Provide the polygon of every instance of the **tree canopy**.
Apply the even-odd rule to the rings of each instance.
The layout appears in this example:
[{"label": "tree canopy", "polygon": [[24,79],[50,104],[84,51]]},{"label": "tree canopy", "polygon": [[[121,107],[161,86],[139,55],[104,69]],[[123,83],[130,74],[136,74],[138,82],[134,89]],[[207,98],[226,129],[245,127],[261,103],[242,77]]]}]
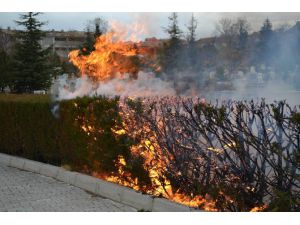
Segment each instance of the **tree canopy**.
[{"label": "tree canopy", "polygon": [[13,73],[14,74],[13,91],[20,93],[29,92],[36,90],[45,90],[49,88],[51,84],[51,74],[49,66],[47,64],[47,60],[49,49],[42,49],[40,42],[43,36],[43,32],[41,30],[42,26],[46,24],[44,22],[40,22],[37,18],[40,13],[29,12],[29,13],[20,15],[20,20],[16,21],[17,25],[24,27],[26,29],[18,31],[16,49],[14,57],[13,68],[14,68]]}]

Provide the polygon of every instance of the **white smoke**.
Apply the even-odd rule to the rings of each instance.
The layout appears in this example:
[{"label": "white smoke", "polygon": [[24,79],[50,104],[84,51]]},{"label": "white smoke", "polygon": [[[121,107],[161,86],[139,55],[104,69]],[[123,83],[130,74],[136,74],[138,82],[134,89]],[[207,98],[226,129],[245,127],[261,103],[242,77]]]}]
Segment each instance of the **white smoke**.
[{"label": "white smoke", "polygon": [[136,97],[143,97],[166,96],[172,96],[177,94],[174,89],[170,83],[155,77],[155,75],[151,73],[139,72],[138,79],[134,80],[129,78],[129,76],[126,76],[121,79],[117,78],[107,81],[101,81],[95,82],[91,80],[88,76],[84,76],[77,78],[71,78],[66,74],[61,76],[55,80],[52,89],[52,93],[54,100],[58,101],[66,99],[73,99],[77,97],[90,96],[97,96],[102,95],[110,97],[116,96],[127,97],[125,96]]},{"label": "white smoke", "polygon": [[[217,99],[220,101],[235,100],[249,100],[260,101],[263,99],[268,103],[272,103],[275,101],[281,101],[285,100],[291,105],[300,105],[300,91],[295,89],[293,86],[292,77],[296,75],[292,74],[291,77],[286,76],[284,80],[280,77],[281,75],[272,70],[265,70],[261,72],[256,71],[255,67],[251,67],[249,71],[245,73],[241,71],[231,75],[233,77],[232,82],[234,86],[234,90],[221,90],[217,91],[215,90],[205,95],[208,99],[213,101]],[[264,79],[265,75],[269,77],[269,79],[265,81]]]}]

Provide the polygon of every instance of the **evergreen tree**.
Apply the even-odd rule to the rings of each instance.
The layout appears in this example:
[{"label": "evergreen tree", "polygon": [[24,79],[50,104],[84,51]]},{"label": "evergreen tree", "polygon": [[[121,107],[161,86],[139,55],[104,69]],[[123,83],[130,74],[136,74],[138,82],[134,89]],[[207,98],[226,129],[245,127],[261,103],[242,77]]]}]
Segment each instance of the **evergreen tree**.
[{"label": "evergreen tree", "polygon": [[260,61],[268,65],[271,63],[273,57],[275,56],[274,54],[275,48],[274,50],[274,46],[276,49],[274,36],[272,28],[272,24],[269,19],[266,19],[263,24],[260,30],[260,39],[258,47],[259,47],[259,53],[258,51]]},{"label": "evergreen tree", "polygon": [[40,13],[29,12],[29,13],[20,15],[20,20],[15,22],[18,24],[25,27],[25,30],[19,31],[17,36],[19,41],[16,46],[16,52],[14,56],[14,83],[13,81],[14,91],[19,93],[30,92],[34,90],[38,90],[43,89],[45,90],[49,88],[51,84],[50,68],[47,64],[47,57],[50,49],[43,50],[41,46],[40,41],[43,35],[41,28],[45,23],[38,21],[37,17]]},{"label": "evergreen tree", "polygon": [[272,29],[272,24],[268,18],[264,21],[263,25],[260,30],[261,40],[265,41],[266,40],[270,39],[273,32]]},{"label": "evergreen tree", "polygon": [[49,54],[48,60],[48,64],[51,69],[51,76],[56,79],[58,76],[63,74],[64,72],[62,67],[62,63],[60,58],[58,54],[55,52],[51,52],[53,53]]},{"label": "evergreen tree", "polygon": [[10,57],[5,51],[1,50],[0,51],[0,92],[3,92],[5,87],[10,86],[11,82],[11,72],[10,74],[11,66],[11,61]]},{"label": "evergreen tree", "polygon": [[102,31],[100,29],[100,18],[96,18],[95,21],[95,31],[94,35],[95,39],[100,36],[102,35]]},{"label": "evergreen tree", "polygon": [[106,34],[107,28],[107,21],[99,17],[94,19],[95,28],[94,37],[95,39],[100,36],[104,34],[105,32]]},{"label": "evergreen tree", "polygon": [[197,21],[194,16],[194,14],[192,14],[191,19],[187,27],[188,31],[187,40],[189,44],[191,44],[195,43],[196,37]]},{"label": "evergreen tree", "polygon": [[169,21],[169,25],[165,30],[169,35],[169,40],[165,47],[164,65],[165,71],[165,72],[169,73],[170,72],[174,72],[174,70],[178,69],[180,65],[179,64],[180,57],[181,51],[181,42],[180,38],[182,34],[182,32],[179,27],[178,22],[178,17],[177,13],[174,12],[168,17]]},{"label": "evergreen tree", "polygon": [[[106,33],[107,29],[107,21],[101,18],[96,18],[92,21],[89,21],[86,28],[86,35],[85,42],[82,47],[81,50],[81,54],[85,55],[89,55],[91,52],[95,50],[94,46],[97,38]],[[94,29],[93,27],[94,25]]]},{"label": "evergreen tree", "polygon": [[188,67],[195,67],[197,58],[196,38],[196,36],[197,22],[194,16],[194,14],[192,14],[191,19],[187,27],[188,31],[187,38],[187,47]]},{"label": "evergreen tree", "polygon": [[236,23],[235,25],[237,26],[238,40],[237,46],[238,50],[243,51],[245,50],[247,43],[249,34],[248,33],[249,28],[250,30],[250,26],[247,20],[242,18],[239,18]]},{"label": "evergreen tree", "polygon": [[85,38],[85,43],[83,45],[81,49],[81,54],[85,55],[89,55],[93,50],[94,52],[94,42],[95,40],[91,31],[90,30],[89,24],[86,29]]}]

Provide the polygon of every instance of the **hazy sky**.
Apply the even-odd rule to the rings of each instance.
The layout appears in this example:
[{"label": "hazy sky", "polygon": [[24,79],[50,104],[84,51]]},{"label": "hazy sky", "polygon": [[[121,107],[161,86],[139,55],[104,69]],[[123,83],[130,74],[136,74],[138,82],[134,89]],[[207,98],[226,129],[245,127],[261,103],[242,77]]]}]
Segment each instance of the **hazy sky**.
[{"label": "hazy sky", "polygon": [[[48,24],[44,27],[45,29],[66,30],[83,30],[87,23],[87,21],[100,16],[109,21],[116,21],[128,24],[137,21],[144,23],[147,25],[149,31],[147,35],[148,37],[154,36],[162,38],[166,35],[163,31],[163,27],[167,26],[168,22],[168,15],[171,13],[107,13],[109,12],[101,13],[74,13],[69,12],[65,13],[45,13],[39,17],[44,21],[48,21]],[[215,25],[220,18],[225,17],[229,18],[246,17],[251,24],[252,31],[255,31],[259,29],[264,19],[269,18],[275,27],[277,27],[283,24],[295,24],[295,21],[300,21],[300,13],[232,13],[206,13],[202,12],[200,13],[194,13],[198,21],[198,27],[197,31],[198,37],[207,37],[213,35],[215,31]],[[18,28],[13,21],[18,19],[18,13],[0,13],[0,26],[5,29],[8,25],[12,28]],[[179,13],[179,21],[182,29],[186,31],[185,26],[188,23],[191,13]]]}]

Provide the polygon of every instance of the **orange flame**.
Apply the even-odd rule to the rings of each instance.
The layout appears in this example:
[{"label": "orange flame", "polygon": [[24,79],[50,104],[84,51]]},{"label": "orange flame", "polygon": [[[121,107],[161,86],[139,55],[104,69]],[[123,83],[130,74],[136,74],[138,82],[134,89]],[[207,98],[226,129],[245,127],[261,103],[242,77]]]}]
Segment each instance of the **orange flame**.
[{"label": "orange flame", "polygon": [[156,52],[154,47],[144,46],[142,42],[138,42],[137,30],[141,33],[147,32],[143,25],[137,23],[130,27],[133,32],[129,32],[127,28],[117,23],[111,23],[112,30],[111,31],[97,38],[94,47],[96,49],[87,55],[83,53],[87,50],[74,50],[69,53],[69,59],[80,71],[82,75],[87,75],[95,80],[106,81],[117,77],[122,78],[124,74],[129,74],[131,78],[137,78],[137,75],[140,70],[141,64],[144,64],[153,67],[154,71],[160,68],[155,64]]},{"label": "orange flame", "polygon": [[250,212],[260,212],[264,211],[267,207],[267,205],[262,205],[264,206],[257,206],[251,209]]},{"label": "orange flame", "polygon": [[[95,81],[107,81],[116,78],[122,78],[124,74],[129,74],[133,78],[137,78],[137,75],[141,68],[141,65],[146,65],[157,71],[161,69],[156,62],[156,51],[158,47],[150,47],[138,41],[138,36],[135,31],[129,35],[128,29],[120,26],[120,24],[114,23],[111,31],[97,38],[94,47],[96,49],[89,54],[84,54],[79,50],[74,50],[69,53],[70,60],[80,71],[82,75],[87,75]],[[184,204],[191,207],[201,207],[207,210],[214,211],[215,209],[213,201],[200,196],[187,195],[173,190],[170,182],[164,174],[168,164],[169,163],[167,157],[164,157],[158,144],[153,137],[149,137],[145,140],[141,140],[139,144],[131,147],[131,154],[138,155],[144,158],[143,168],[147,171],[150,178],[152,187],[151,190],[146,190],[146,193],[164,197],[176,202]],[[131,174],[125,170],[126,165],[126,161],[121,154],[115,162],[116,167],[119,170],[114,175],[100,174],[95,171],[92,175],[118,184],[130,187],[136,190],[141,189],[137,178],[132,178]],[[124,122],[123,128],[112,128],[111,130],[116,136],[126,134],[128,130],[135,130],[130,128],[133,124],[127,121],[135,121],[128,115],[121,115],[128,123]],[[81,128],[89,137],[95,131],[92,124],[87,124],[84,120]],[[144,32],[147,30],[142,25],[136,24],[132,28]],[[129,132],[132,137],[136,134]],[[151,129],[144,126],[143,129]]]}]

